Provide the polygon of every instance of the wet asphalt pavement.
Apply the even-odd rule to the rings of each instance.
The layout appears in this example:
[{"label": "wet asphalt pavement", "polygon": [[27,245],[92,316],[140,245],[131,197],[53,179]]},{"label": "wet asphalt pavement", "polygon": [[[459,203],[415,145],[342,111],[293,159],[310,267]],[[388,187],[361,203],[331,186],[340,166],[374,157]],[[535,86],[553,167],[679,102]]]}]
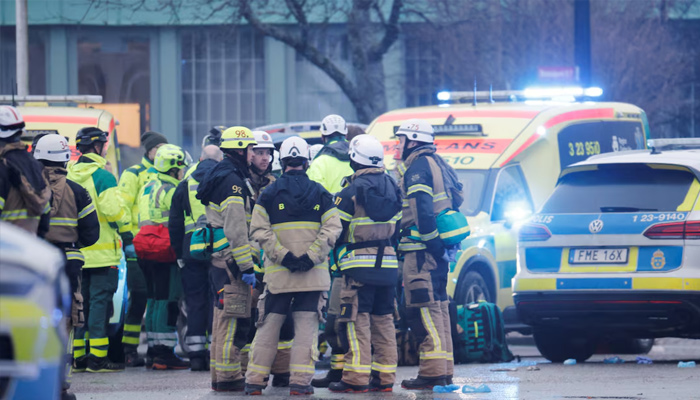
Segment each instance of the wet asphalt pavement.
[{"label": "wet asphalt pavement", "polygon": [[[401,380],[414,377],[418,367],[399,367],[393,394],[373,393],[352,395],[331,393],[326,389],[319,389],[309,398],[326,399],[352,398],[361,399],[604,399],[700,399],[700,367],[683,369],[677,367],[678,361],[694,360],[700,364],[700,340],[660,339],[647,357],[655,361],[653,365],[639,365],[635,363],[636,355],[618,355],[627,362],[623,364],[604,364],[602,360],[613,355],[596,355],[586,363],[570,366],[550,363],[541,357],[534,346],[520,345],[510,345],[512,353],[521,357],[519,361],[501,364],[470,364],[456,366],[455,384],[477,386],[484,384],[491,388],[491,393],[465,394],[460,393],[448,394],[406,391],[399,386]],[[79,400],[141,400],[164,399],[170,400],[199,399],[220,399],[245,396],[240,393],[215,393],[210,390],[210,376],[208,372],[195,373],[188,371],[151,371],[140,368],[129,368],[126,372],[105,374],[75,373],[73,380],[73,389]],[[266,399],[288,399],[288,389],[269,387],[264,393]],[[539,370],[527,370],[534,365]],[[318,371],[316,375],[323,375],[326,371]]]}]

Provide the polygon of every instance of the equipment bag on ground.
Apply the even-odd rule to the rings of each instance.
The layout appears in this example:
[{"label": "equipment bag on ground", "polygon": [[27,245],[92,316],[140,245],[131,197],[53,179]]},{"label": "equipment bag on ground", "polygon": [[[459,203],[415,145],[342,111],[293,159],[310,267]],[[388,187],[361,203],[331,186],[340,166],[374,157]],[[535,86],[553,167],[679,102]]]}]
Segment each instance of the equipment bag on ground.
[{"label": "equipment bag on ground", "polygon": [[170,237],[168,228],[163,225],[147,225],[140,228],[139,232],[133,240],[134,248],[138,257],[146,260],[165,263],[176,262],[176,255],[170,244]]},{"label": "equipment bag on ground", "polygon": [[506,343],[503,318],[500,309],[494,304],[483,301],[465,305],[458,305],[453,302],[450,303],[450,310],[452,325],[452,335],[455,363],[463,363],[476,362],[487,363],[510,362],[514,358]]}]

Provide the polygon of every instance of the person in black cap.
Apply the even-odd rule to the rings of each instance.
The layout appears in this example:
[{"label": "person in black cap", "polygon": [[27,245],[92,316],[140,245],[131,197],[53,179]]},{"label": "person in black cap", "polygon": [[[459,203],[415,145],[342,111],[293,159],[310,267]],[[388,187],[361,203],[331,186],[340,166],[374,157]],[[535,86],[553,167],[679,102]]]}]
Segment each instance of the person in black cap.
[{"label": "person in black cap", "polygon": [[145,364],[144,360],[138,356],[137,350],[143,317],[147,302],[146,281],[143,272],[139,266],[134,247],[131,241],[138,232],[138,217],[139,213],[137,198],[142,187],[151,180],[154,158],[157,151],[162,145],[168,143],[167,138],[158,132],[148,131],[141,135],[141,142],[145,152],[142,162],[127,169],[123,172],[119,181],[119,187],[125,202],[130,207],[132,224],[130,234],[123,235],[125,255],[127,262],[127,285],[130,292],[130,301],[126,316],[122,341],[124,349],[126,367],[139,367]]}]

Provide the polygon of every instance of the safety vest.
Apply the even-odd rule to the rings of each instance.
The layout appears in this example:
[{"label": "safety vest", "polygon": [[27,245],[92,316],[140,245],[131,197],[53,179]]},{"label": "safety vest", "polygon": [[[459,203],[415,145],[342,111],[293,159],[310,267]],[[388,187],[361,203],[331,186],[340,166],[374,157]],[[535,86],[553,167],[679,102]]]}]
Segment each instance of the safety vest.
[{"label": "safety vest", "polygon": [[170,210],[174,191],[179,182],[177,179],[162,173],[158,173],[154,180],[147,183],[142,192],[138,200],[139,212],[139,219],[138,223],[140,228],[146,225],[163,225],[167,227],[170,214]]},{"label": "safety vest", "polygon": [[155,175],[152,162],[145,157],[143,157],[141,164],[135,165],[126,169],[122,174],[119,181],[120,190],[127,204],[131,206],[131,218],[132,222],[130,226],[134,236],[138,233],[139,229],[138,223],[139,211],[139,203],[138,201],[141,190],[148,182],[153,180]]},{"label": "safety vest", "polygon": [[83,186],[93,200],[97,209],[100,228],[99,240],[91,246],[82,248],[81,251],[85,258],[84,268],[93,268],[118,265],[122,256],[122,242],[117,230],[121,227],[129,225],[130,215],[124,207],[123,201],[119,196],[116,180],[112,174],[105,170],[106,160],[97,154],[84,154],[81,158],[89,159],[93,162],[80,162],[68,166],[68,174],[67,178]]},{"label": "safety vest", "polygon": [[185,233],[187,234],[192,232],[197,228],[205,226],[207,221],[206,218],[206,208],[196,196],[199,182],[190,175],[186,178],[188,194],[188,200],[191,212],[189,215],[185,215]]}]

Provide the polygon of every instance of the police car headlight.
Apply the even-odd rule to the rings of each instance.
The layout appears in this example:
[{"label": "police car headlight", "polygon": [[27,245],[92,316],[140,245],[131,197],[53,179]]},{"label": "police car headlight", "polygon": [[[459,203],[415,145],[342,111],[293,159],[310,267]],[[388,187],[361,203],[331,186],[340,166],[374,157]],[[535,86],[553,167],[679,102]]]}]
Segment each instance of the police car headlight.
[{"label": "police car headlight", "polygon": [[25,296],[30,292],[36,283],[42,280],[42,277],[35,272],[27,268],[14,264],[2,264],[1,268],[2,272],[0,275],[0,295],[5,296]]}]

